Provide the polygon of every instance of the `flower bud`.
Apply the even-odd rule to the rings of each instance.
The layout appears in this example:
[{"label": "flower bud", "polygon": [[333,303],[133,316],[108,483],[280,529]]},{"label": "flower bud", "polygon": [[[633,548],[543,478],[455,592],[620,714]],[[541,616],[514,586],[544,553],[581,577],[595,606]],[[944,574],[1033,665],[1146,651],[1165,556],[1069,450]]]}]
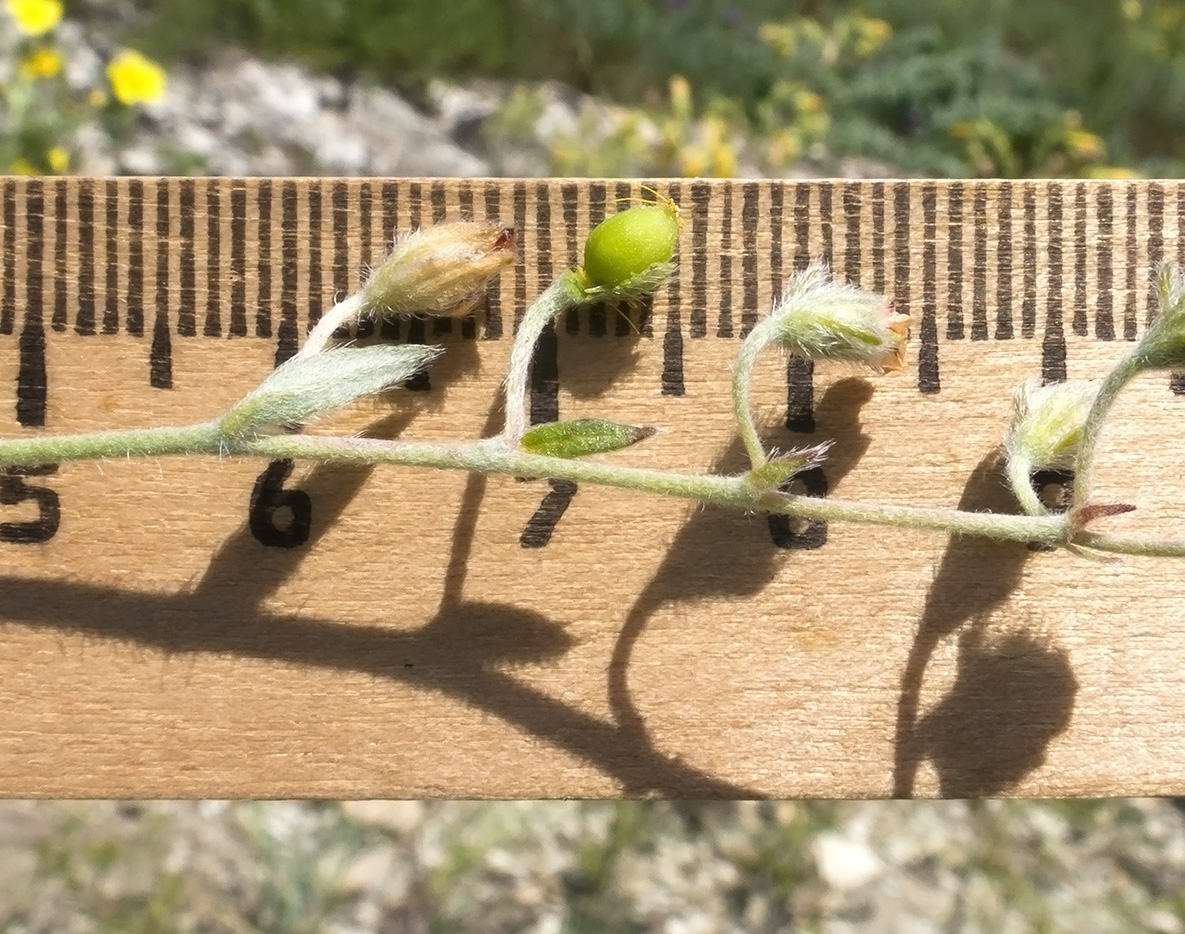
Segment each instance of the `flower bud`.
[{"label": "flower bud", "polygon": [[1185,366],[1185,277],[1174,264],[1166,263],[1158,272],[1156,280],[1159,309],[1138,346],[1138,352],[1142,367],[1150,369],[1175,368]]},{"label": "flower bud", "polygon": [[833,281],[825,264],[813,264],[793,278],[771,316],[773,339],[794,354],[816,360],[841,360],[864,364],[879,373],[901,370],[905,361],[905,345],[910,323],[910,316],[895,313],[892,304],[885,296]]},{"label": "flower bud", "polygon": [[424,227],[396,240],[392,252],[369,276],[360,294],[362,314],[404,316],[420,313],[449,317],[460,317],[469,313],[489,282],[514,261],[516,244],[513,229],[492,223],[457,221]]},{"label": "flower bud", "polygon": [[1029,471],[1050,469],[1069,470],[1075,467],[1085,422],[1098,391],[1097,381],[1071,380],[1042,386],[1036,377],[1030,377],[1014,391],[1014,418],[1004,445],[1010,461],[1024,462]]},{"label": "flower bud", "polygon": [[637,205],[608,218],[591,231],[585,243],[583,265],[576,273],[580,288],[591,297],[628,298],[640,297],[654,290],[673,271],[670,262],[677,245],[681,224],[677,205],[668,199],[660,203]]}]

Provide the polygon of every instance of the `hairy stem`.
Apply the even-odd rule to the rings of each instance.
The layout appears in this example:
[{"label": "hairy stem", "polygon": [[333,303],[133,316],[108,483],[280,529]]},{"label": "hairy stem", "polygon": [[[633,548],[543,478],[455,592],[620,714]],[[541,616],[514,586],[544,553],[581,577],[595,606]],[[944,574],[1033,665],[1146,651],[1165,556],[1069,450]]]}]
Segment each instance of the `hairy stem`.
[{"label": "hairy stem", "polygon": [[1048,515],[1050,511],[1041,501],[1032,484],[1032,465],[1029,459],[1015,452],[1013,455],[1007,458],[1007,477],[1009,484],[1024,512],[1031,516]]},{"label": "hairy stem", "polygon": [[505,387],[506,413],[502,436],[509,444],[517,445],[528,427],[529,416],[527,395],[531,367],[537,343],[546,325],[564,311],[580,303],[582,294],[576,284],[572,274],[569,270],[556,279],[529,308],[519,323],[514,337]]},{"label": "hairy stem", "polygon": [[326,348],[338,328],[357,318],[363,309],[363,292],[357,292],[350,295],[325,312],[316,325],[309,333],[304,344],[296,356],[300,358],[305,358],[320,352]]},{"label": "hairy stem", "polygon": [[189,454],[220,454],[227,450],[218,422],[208,422],[194,425],[120,430],[85,434],[4,439],[0,441],[0,466],[32,465],[70,461]]},{"label": "hairy stem", "polygon": [[773,320],[767,317],[756,325],[743,342],[734,365],[731,393],[733,410],[738,432],[754,468],[761,466],[768,458],[759,435],[749,401],[749,389],[756,361],[761,351],[771,342],[773,331]]},{"label": "hairy stem", "polygon": [[1146,366],[1143,351],[1138,346],[1123,358],[1110,372],[1102,382],[1086,420],[1083,428],[1075,470],[1075,477],[1072,494],[1071,509],[1084,505],[1090,496],[1096,448],[1109,412],[1123,388]]},{"label": "hairy stem", "polygon": [[388,463],[435,468],[458,469],[526,477],[564,479],[673,496],[706,503],[749,509],[762,509],[812,520],[837,521],[943,531],[1016,541],[1064,542],[1068,533],[1068,520],[1063,516],[1021,516],[851,502],[779,493],[754,493],[744,477],[672,473],[585,460],[572,460],[529,454],[508,446],[504,439],[456,443],[421,443],[292,435],[261,438],[244,443],[235,453],[248,453],[270,458],[286,458],[349,463]]}]

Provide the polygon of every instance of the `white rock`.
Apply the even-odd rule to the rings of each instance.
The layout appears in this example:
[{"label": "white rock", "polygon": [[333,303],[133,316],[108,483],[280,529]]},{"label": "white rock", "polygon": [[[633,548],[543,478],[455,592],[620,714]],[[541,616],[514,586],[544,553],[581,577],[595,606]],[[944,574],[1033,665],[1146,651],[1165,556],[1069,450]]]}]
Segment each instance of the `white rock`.
[{"label": "white rock", "polygon": [[865,844],[856,842],[835,832],[827,832],[820,835],[814,842],[812,850],[820,876],[832,888],[847,891],[862,887],[880,876],[886,870],[883,861]]}]

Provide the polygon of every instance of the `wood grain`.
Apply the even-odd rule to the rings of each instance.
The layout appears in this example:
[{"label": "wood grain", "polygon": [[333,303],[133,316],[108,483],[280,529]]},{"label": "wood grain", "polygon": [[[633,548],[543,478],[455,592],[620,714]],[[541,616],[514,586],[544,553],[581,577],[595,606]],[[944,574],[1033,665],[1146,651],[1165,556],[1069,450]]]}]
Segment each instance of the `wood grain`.
[{"label": "wood grain", "polygon": [[[0,795],[140,797],[802,797],[1185,794],[1185,567],[1169,560],[1093,565],[1071,556],[916,532],[794,525],[617,491],[402,469],[358,470],[195,458],[62,465],[52,472],[0,480]],[[626,463],[694,470],[742,468],[727,405],[728,370],[740,338],[807,259],[827,258],[841,275],[890,294],[914,318],[910,368],[886,379],[769,357],[753,393],[771,444],[836,438],[835,453],[810,490],[892,502],[1014,510],[994,457],[1008,417],[1011,388],[1027,376],[1099,376],[1146,326],[1152,267],[1184,252],[1185,186],[1164,182],[677,182],[654,185],[683,206],[680,275],[632,323],[601,307],[562,319],[541,349],[534,392],[537,411],[661,426],[660,435],[614,457]],[[6,435],[203,420],[237,399],[294,350],[310,323],[380,257],[391,234],[449,214],[499,218],[518,228],[522,256],[471,321],[387,328],[386,338],[444,343],[429,384],[320,422],[315,430],[466,439],[498,427],[497,395],[517,312],[577,255],[584,233],[642,183],[595,180],[82,179],[0,180],[0,424]],[[1181,530],[1182,388],[1168,375],[1141,380],[1124,402],[1103,454],[1101,493],[1140,505],[1115,528]]]}]

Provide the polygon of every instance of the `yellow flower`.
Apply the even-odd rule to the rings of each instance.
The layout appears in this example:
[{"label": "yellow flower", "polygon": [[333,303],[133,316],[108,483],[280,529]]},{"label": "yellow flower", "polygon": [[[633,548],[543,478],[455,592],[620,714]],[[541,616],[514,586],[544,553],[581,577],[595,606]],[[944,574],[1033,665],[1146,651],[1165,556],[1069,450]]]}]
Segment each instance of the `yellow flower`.
[{"label": "yellow flower", "polygon": [[62,66],[62,57],[55,49],[47,48],[41,48],[31,53],[20,65],[20,76],[27,80],[56,77],[60,73]]},{"label": "yellow flower", "polygon": [[1097,165],[1086,168],[1086,177],[1094,179],[1133,179],[1143,177],[1137,170],[1123,166]]},{"label": "yellow flower", "polygon": [[165,88],[165,73],[161,67],[134,50],[124,50],[108,64],[107,74],[116,98],[124,105],[131,105],[156,102],[163,96]]},{"label": "yellow flower", "polygon": [[64,174],[69,168],[70,157],[68,152],[63,146],[54,146],[47,151],[47,161],[52,171],[56,174]]},{"label": "yellow flower", "polygon": [[53,29],[61,19],[63,14],[63,6],[61,0],[5,0],[5,8],[16,22],[18,28],[27,35],[39,36]]},{"label": "yellow flower", "polygon": [[87,102],[90,107],[97,110],[105,107],[108,101],[107,94],[102,90],[97,88],[90,91],[87,98]]},{"label": "yellow flower", "polygon": [[800,90],[795,94],[795,98],[798,109],[805,114],[815,114],[823,112],[825,108],[824,100],[820,95],[814,92],[806,90]]},{"label": "yellow flower", "polygon": [[36,168],[27,160],[23,158],[19,158],[11,164],[10,169],[11,174],[23,176],[36,176],[40,174]]},{"label": "yellow flower", "polygon": [[1099,136],[1086,130],[1075,129],[1068,132],[1066,138],[1066,145],[1069,152],[1072,156],[1085,160],[1093,160],[1101,158],[1105,153],[1105,143]]}]

